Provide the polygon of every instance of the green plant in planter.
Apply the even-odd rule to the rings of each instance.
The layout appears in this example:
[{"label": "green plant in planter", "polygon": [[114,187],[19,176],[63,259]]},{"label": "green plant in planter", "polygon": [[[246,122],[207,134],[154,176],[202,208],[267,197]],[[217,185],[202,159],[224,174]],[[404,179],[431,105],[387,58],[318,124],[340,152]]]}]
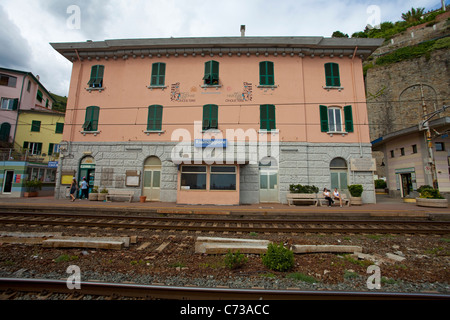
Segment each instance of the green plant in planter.
[{"label": "green plant in planter", "polygon": [[94,186],[91,191],[91,193],[98,193],[98,186]]},{"label": "green plant in planter", "polygon": [[28,180],[25,182],[25,186],[26,186],[28,192],[35,192],[38,190],[42,190],[42,181],[35,179],[33,180]]},{"label": "green plant in planter", "polygon": [[378,189],[385,189],[387,186],[386,181],[385,181],[382,179],[378,179],[376,180],[375,181],[375,188]]},{"label": "green plant in planter", "polygon": [[363,186],[359,184],[354,184],[356,185],[350,185],[349,184],[348,189],[352,197],[361,197],[363,190]]},{"label": "green plant in planter", "polygon": [[319,190],[319,188],[313,185],[312,186],[306,185],[296,184],[298,185],[291,184],[289,187],[290,192],[293,193],[305,193],[310,194],[317,193]]},{"label": "green plant in planter", "polygon": [[104,194],[108,193],[108,190],[106,188],[104,188],[99,192]]}]

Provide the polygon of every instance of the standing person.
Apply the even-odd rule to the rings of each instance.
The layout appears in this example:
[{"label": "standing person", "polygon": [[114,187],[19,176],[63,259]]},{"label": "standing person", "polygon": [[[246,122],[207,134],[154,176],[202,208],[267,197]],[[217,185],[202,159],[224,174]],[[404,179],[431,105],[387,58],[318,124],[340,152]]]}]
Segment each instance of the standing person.
[{"label": "standing person", "polygon": [[85,177],[83,177],[83,181],[81,183],[81,194],[80,201],[83,197],[84,196],[87,200],[89,196],[88,194],[88,190],[89,186],[87,182]]},{"label": "standing person", "polygon": [[76,197],[76,193],[78,189],[77,182],[74,176],[73,178],[70,189],[70,195],[72,203],[74,200],[75,202]]},{"label": "standing person", "polygon": [[338,190],[336,189],[338,188],[335,188],[333,193],[334,197],[334,199],[338,199],[340,203],[340,207],[342,207],[342,199]]},{"label": "standing person", "polygon": [[331,197],[330,191],[325,188],[324,187],[323,194],[324,195],[326,200],[328,200],[328,206],[331,207],[331,204],[334,203],[333,199]]}]

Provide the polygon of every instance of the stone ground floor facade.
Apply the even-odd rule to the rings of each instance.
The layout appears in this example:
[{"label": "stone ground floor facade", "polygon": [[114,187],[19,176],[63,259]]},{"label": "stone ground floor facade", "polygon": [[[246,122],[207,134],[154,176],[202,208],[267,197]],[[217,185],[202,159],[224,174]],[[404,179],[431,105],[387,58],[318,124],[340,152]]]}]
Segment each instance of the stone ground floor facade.
[{"label": "stone ground floor facade", "polygon": [[[174,152],[178,144],[169,142],[161,143],[150,142],[72,143],[61,147],[62,156],[59,163],[55,193],[55,198],[64,198],[68,196],[70,184],[74,176],[78,182],[85,176],[91,187],[96,186],[100,189],[132,191],[135,202],[143,195],[147,196],[147,200],[195,204],[248,204],[270,202],[287,203],[286,198],[291,184],[314,185],[322,192],[323,188],[333,189],[337,187],[348,195],[347,185],[361,184],[363,188],[363,203],[376,203],[372,169],[353,165],[357,161],[363,160],[372,161],[371,144],[348,144],[280,142],[263,150],[248,144],[240,147],[229,145],[220,150],[213,148],[204,148],[188,145],[180,152]],[[204,158],[205,154],[213,155],[214,159]]]}]

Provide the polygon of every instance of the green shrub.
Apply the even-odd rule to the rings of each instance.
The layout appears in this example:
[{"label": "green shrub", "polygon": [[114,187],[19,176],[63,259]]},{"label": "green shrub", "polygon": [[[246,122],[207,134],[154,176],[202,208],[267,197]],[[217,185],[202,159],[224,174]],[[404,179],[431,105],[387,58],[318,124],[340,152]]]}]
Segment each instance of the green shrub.
[{"label": "green shrub", "polygon": [[292,251],[286,248],[280,243],[279,245],[270,243],[268,247],[267,253],[262,255],[262,263],[267,267],[272,270],[279,271],[287,271],[291,269],[294,265],[294,255]]},{"label": "green shrub", "polygon": [[349,184],[348,189],[352,197],[361,197],[363,190],[363,186],[359,184],[353,184],[355,185],[350,185]]},{"label": "green shrub", "polygon": [[242,255],[238,249],[238,251],[234,253],[229,250],[225,257],[225,263],[226,267],[232,270],[235,269],[242,267],[248,260],[248,259],[243,253]]},{"label": "green shrub", "polygon": [[378,179],[376,180],[375,181],[375,188],[378,189],[385,189],[387,186],[386,181],[385,181],[382,179]]},{"label": "green shrub", "polygon": [[432,186],[428,185],[424,185],[420,186],[417,190],[420,194],[421,193],[428,189],[434,189]]},{"label": "green shrub", "polygon": [[310,194],[317,193],[319,190],[319,188],[313,185],[312,186],[306,185],[296,184],[298,185],[291,184],[289,187],[290,192],[293,193],[305,193]]},{"label": "green shrub", "polygon": [[420,193],[420,198],[438,199],[444,199],[444,197],[440,194],[439,190],[435,189],[425,189],[424,191]]}]

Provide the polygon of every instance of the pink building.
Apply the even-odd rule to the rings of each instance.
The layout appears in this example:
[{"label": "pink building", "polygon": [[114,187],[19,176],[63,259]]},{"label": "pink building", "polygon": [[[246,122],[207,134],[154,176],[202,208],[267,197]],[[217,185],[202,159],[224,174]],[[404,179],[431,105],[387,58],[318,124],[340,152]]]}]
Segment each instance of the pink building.
[{"label": "pink building", "polygon": [[30,72],[9,69],[0,67],[0,140],[4,145],[4,147],[9,147],[8,143],[12,144],[14,140],[16,130],[16,126],[19,114],[19,110],[51,110],[54,100],[46,89],[39,81],[39,77],[34,75]]},{"label": "pink building", "polygon": [[321,189],[338,187],[345,193],[349,184],[363,184],[363,200],[368,203],[375,201],[372,161],[362,63],[381,43],[381,39],[353,39],[310,37],[229,37],[223,38],[185,38],[110,40],[78,43],[52,43],[53,47],[73,64],[61,151],[63,156],[58,177],[56,195],[65,197],[70,176],[88,177],[94,185],[111,190],[126,189],[133,192],[135,196],[146,195],[148,200],[201,204],[229,204],[271,202],[285,203],[290,184],[315,185]]}]

